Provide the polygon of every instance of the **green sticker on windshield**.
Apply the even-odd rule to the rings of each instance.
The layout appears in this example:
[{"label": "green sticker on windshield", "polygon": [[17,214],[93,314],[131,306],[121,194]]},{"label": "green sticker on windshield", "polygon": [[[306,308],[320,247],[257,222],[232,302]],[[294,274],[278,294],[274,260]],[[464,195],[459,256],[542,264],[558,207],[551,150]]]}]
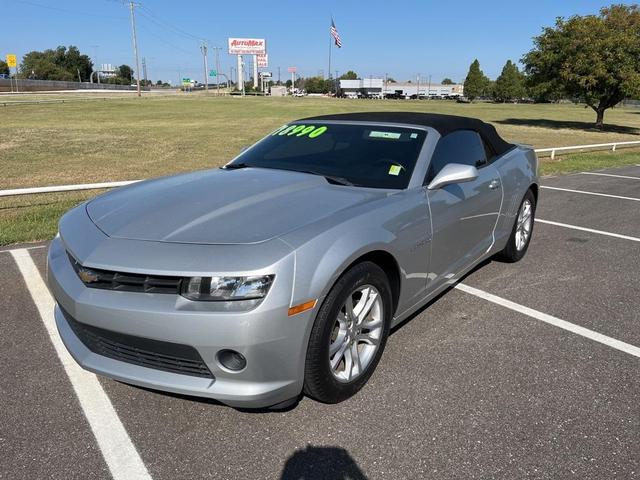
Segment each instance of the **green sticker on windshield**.
[{"label": "green sticker on windshield", "polygon": [[309,138],[315,138],[323,134],[327,131],[328,128],[326,126],[322,126],[315,129],[310,133],[308,135]]},{"label": "green sticker on windshield", "polygon": [[296,125],[289,125],[285,124],[274,131],[270,136],[291,136],[302,137],[306,136],[312,139],[318,137],[327,131],[329,127],[323,126],[318,127],[313,125],[302,125],[304,124]]},{"label": "green sticker on windshield", "polygon": [[391,165],[389,169],[389,175],[391,175],[398,176],[401,172],[402,167],[399,165]]}]

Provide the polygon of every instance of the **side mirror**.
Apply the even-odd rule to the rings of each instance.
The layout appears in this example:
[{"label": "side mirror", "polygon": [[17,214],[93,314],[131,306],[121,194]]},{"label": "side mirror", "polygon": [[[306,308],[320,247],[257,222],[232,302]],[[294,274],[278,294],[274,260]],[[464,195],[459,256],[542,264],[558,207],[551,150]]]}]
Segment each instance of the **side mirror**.
[{"label": "side mirror", "polygon": [[428,190],[434,190],[439,189],[447,185],[467,182],[472,181],[478,178],[479,174],[478,170],[474,166],[452,163],[442,168],[442,169],[429,184],[427,187]]}]

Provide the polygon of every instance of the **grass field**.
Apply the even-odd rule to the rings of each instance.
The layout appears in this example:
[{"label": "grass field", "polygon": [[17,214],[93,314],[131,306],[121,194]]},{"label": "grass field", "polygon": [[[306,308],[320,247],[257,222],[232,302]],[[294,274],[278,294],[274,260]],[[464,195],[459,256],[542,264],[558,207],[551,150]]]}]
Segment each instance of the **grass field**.
[{"label": "grass field", "polygon": [[[579,105],[458,104],[446,101],[375,101],[314,98],[249,98],[191,95],[187,96],[159,96],[140,99],[129,98],[33,105],[14,105],[2,108],[2,127],[0,137],[0,189],[11,188],[135,179],[219,166],[231,159],[243,146],[251,144],[272,129],[290,120],[318,114],[354,111],[397,110],[432,112],[472,116],[491,122],[508,141],[532,144],[537,148],[640,139],[640,110],[616,109],[608,111],[605,118],[608,128],[604,131],[593,129],[594,112]],[[71,206],[97,192],[40,195],[0,199],[0,244],[39,240],[53,236],[58,216]],[[640,154],[631,152],[571,155],[543,161],[541,173],[545,174],[607,167],[613,164],[638,163]]]}]

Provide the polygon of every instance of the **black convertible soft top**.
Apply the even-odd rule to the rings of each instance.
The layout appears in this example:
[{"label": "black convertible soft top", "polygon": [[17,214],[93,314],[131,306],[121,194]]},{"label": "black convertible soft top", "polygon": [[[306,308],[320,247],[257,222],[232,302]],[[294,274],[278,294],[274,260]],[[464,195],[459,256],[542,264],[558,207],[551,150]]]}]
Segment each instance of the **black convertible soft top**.
[{"label": "black convertible soft top", "polygon": [[459,116],[430,113],[406,112],[359,112],[327,115],[306,118],[301,120],[316,120],[320,121],[329,120],[389,123],[397,123],[432,127],[443,136],[457,130],[473,130],[479,133],[485,141],[490,144],[496,154],[501,155],[515,146],[507,142],[499,136],[494,126],[474,118]]}]

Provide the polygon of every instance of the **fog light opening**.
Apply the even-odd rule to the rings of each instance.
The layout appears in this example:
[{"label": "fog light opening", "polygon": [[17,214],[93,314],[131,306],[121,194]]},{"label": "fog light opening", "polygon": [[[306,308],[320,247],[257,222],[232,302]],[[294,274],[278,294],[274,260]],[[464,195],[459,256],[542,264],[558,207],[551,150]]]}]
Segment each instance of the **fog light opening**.
[{"label": "fog light opening", "polygon": [[238,352],[228,349],[218,351],[217,356],[218,362],[223,368],[232,372],[238,372],[242,370],[246,367],[246,359],[243,355]]}]

